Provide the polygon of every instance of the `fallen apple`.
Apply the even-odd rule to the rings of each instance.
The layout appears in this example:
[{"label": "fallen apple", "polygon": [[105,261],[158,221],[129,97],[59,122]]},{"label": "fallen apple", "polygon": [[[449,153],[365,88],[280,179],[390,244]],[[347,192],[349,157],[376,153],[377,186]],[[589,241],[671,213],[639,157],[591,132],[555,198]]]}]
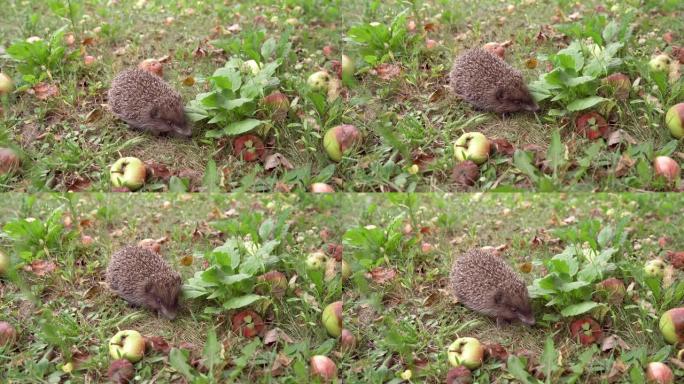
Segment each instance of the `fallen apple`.
[{"label": "fallen apple", "polygon": [[480,176],[479,166],[471,160],[467,160],[458,163],[454,167],[452,171],[452,179],[457,186],[463,189],[473,186]]},{"label": "fallen apple", "polygon": [[[256,292],[261,295],[271,294],[273,296],[278,298],[282,298],[285,294],[288,287],[288,282],[287,278],[283,273],[274,270],[265,273],[257,277],[257,282],[259,283],[255,289]],[[267,287],[267,289],[263,288]]]},{"label": "fallen apple", "polygon": [[469,132],[464,134],[455,141],[453,146],[454,150],[454,155],[459,162],[470,160],[479,165],[484,163],[488,159],[490,151],[490,142],[482,133],[476,132]]},{"label": "fallen apple", "polygon": [[316,91],[325,92],[327,93],[329,85],[331,78],[327,71],[318,71],[309,76],[307,83],[312,90]]},{"label": "fallen apple", "polygon": [[9,323],[5,321],[0,321],[0,347],[7,347],[11,348],[13,346],[17,336],[17,333],[14,327]]},{"label": "fallen apple", "polygon": [[236,137],[233,143],[234,152],[237,157],[241,158],[245,161],[250,162],[259,160],[265,154],[265,148],[262,140],[258,136],[251,134],[247,134]]},{"label": "fallen apple", "polygon": [[270,94],[264,97],[263,103],[266,108],[271,114],[271,119],[277,122],[281,123],[286,120],[290,104],[288,98],[282,92],[275,91]]},{"label": "fallen apple", "polygon": [[464,337],[456,340],[449,346],[447,353],[448,359],[451,365],[455,367],[464,366],[470,369],[476,369],[482,365],[484,356],[484,349],[480,342],[476,339],[471,337]]},{"label": "fallen apple", "polygon": [[608,96],[612,95],[615,99],[624,101],[628,99],[630,94],[631,86],[631,82],[630,78],[626,75],[622,73],[615,73],[603,78],[602,83],[606,89],[607,87],[610,92],[602,92],[603,95]]},{"label": "fallen apple", "polygon": [[310,358],[310,372],[313,377],[317,377],[322,379],[325,381],[330,381],[334,380],[337,376],[337,369],[335,363],[329,358],[325,356],[321,355],[316,355]]},{"label": "fallen apple", "polygon": [[487,51],[502,59],[506,58],[505,57],[505,48],[502,44],[495,42],[490,42],[483,45],[482,48]]},{"label": "fallen apple", "polygon": [[672,183],[680,179],[680,167],[675,160],[669,157],[665,156],[659,156],[654,159],[654,169],[656,176],[664,178],[667,182]]},{"label": "fallen apple", "polygon": [[138,190],[144,185],[146,177],[146,168],[144,164],[140,159],[133,157],[125,157],[116,161],[110,168],[110,178],[113,186],[117,188],[125,187],[132,191]]},{"label": "fallen apple", "polygon": [[620,280],[616,278],[609,278],[599,282],[596,286],[596,292],[598,296],[601,300],[605,301],[613,305],[618,305],[622,303],[625,296],[626,290],[625,284]]},{"label": "fallen apple", "polygon": [[344,124],[333,127],[326,132],[323,138],[323,145],[330,159],[336,162],[339,162],[345,154],[349,153],[355,146],[361,142],[361,136],[359,131],[354,125]]},{"label": "fallen apple", "polygon": [[680,343],[684,342],[684,307],[677,307],[679,308],[674,308],[667,311],[661,316],[659,323],[660,330],[665,340],[670,344]]},{"label": "fallen apple", "polygon": [[446,379],[446,384],[472,384],[472,375],[469,369],[463,366],[459,366],[453,368],[448,371]]},{"label": "fallen apple", "polygon": [[153,74],[160,77],[163,77],[163,64],[159,60],[155,59],[147,59],[139,63],[138,68]]},{"label": "fallen apple", "polygon": [[404,371],[400,374],[401,379],[407,381],[409,381],[412,377],[412,371],[409,369],[408,369]]},{"label": "fallen apple", "polygon": [[656,384],[674,384],[674,376],[672,370],[668,366],[663,363],[659,362],[652,362],[647,365],[646,372],[646,382]]},{"label": "fallen apple", "polygon": [[671,60],[669,56],[665,54],[661,54],[656,56],[649,61],[649,65],[652,71],[659,72],[668,72],[671,62]]},{"label": "fallen apple", "polygon": [[608,123],[606,121],[601,115],[596,112],[588,112],[577,117],[575,121],[576,129],[577,133],[591,140],[597,139],[601,137],[607,137],[609,129]]},{"label": "fallen apple", "polygon": [[126,384],[132,382],[135,375],[135,370],[133,365],[130,361],[123,359],[119,359],[111,362],[108,371],[108,376],[111,382],[117,384]]},{"label": "fallen apple", "polygon": [[653,259],[655,260],[650,260],[645,263],[644,270],[646,276],[651,277],[657,277],[661,278],[663,277],[666,266],[664,261],[660,259]]},{"label": "fallen apple", "polygon": [[602,334],[601,326],[597,321],[590,317],[584,317],[574,320],[570,325],[570,330],[572,337],[579,341],[583,345],[589,345],[597,342],[601,338]]},{"label": "fallen apple", "polygon": [[310,187],[310,192],[315,193],[331,193],[335,192],[335,191],[331,185],[324,183],[312,183]]},{"label": "fallen apple", "polygon": [[91,236],[87,235],[82,235],[80,241],[81,239],[81,245],[85,247],[89,247],[90,246],[94,243],[94,239]]},{"label": "fallen apple", "polygon": [[243,310],[234,315],[231,322],[233,333],[240,334],[247,338],[252,338],[262,333],[265,327],[263,320],[257,313],[251,310]]},{"label": "fallen apple", "polygon": [[141,360],[145,351],[145,343],[144,339],[140,333],[134,330],[121,330],[111,338],[109,342],[109,350],[110,356],[114,359],[125,359],[133,363],[135,363]]},{"label": "fallen apple", "polygon": [[680,139],[684,137],[684,103],[678,103],[671,107],[666,114],[665,120],[668,127],[673,137]]},{"label": "fallen apple", "polygon": [[344,81],[344,79],[349,79],[353,77],[355,73],[355,66],[354,62],[351,58],[344,54],[342,54],[341,63],[341,77]]},{"label": "fallen apple", "polygon": [[6,94],[8,94],[13,91],[14,87],[14,83],[11,77],[4,73],[0,72],[0,96]]},{"label": "fallen apple", "polygon": [[324,252],[320,251],[316,251],[309,254],[306,261],[307,268],[315,270],[322,269],[325,267],[328,257]]},{"label": "fallen apple", "polygon": [[322,313],[322,321],[329,335],[335,337],[339,337],[342,331],[343,321],[342,308],[343,310],[342,301],[336,301],[326,306]]},{"label": "fallen apple", "polygon": [[342,260],[341,263],[341,275],[342,281],[345,281],[351,277],[352,272],[350,267],[348,263],[344,260]]},{"label": "fallen apple", "polygon": [[353,350],[355,348],[356,344],[356,339],[350,330],[344,329],[341,331],[340,342],[340,347],[343,352],[349,352]]},{"label": "fallen apple", "polygon": [[12,173],[16,172],[21,166],[21,161],[19,157],[13,149],[7,148],[0,148],[0,175]]},{"label": "fallen apple", "polygon": [[8,270],[10,266],[10,261],[9,256],[1,251],[0,252],[0,276],[3,276]]}]

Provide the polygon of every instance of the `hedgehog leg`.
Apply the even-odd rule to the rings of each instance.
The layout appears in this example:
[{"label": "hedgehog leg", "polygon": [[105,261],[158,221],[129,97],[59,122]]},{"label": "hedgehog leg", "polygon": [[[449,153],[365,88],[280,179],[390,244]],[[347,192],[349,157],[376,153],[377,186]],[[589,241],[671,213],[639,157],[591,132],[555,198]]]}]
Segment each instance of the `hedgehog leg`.
[{"label": "hedgehog leg", "polygon": [[510,320],[505,318],[499,317],[496,318],[497,327],[501,328],[510,324],[511,322]]}]

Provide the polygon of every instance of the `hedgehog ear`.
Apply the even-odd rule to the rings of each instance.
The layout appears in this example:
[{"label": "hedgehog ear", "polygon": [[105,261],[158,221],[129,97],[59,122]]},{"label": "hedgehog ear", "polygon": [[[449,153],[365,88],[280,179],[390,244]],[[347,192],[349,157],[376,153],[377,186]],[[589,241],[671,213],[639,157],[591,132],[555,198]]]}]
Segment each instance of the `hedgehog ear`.
[{"label": "hedgehog ear", "polygon": [[496,89],[495,93],[495,97],[497,101],[503,101],[504,97],[504,92],[505,94],[504,88],[500,87]]},{"label": "hedgehog ear", "polygon": [[495,304],[501,304],[503,300],[504,294],[504,292],[500,289],[496,291],[493,298]]}]

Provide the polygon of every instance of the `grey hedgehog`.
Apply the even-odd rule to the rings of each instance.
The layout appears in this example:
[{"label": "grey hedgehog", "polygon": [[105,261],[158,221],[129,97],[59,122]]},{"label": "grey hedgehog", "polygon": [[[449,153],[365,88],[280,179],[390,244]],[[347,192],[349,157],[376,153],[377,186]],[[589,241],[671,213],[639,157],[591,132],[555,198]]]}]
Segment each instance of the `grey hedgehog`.
[{"label": "grey hedgehog", "polygon": [[497,319],[497,325],[515,320],[519,320],[528,325],[533,325],[535,321],[525,283],[519,277],[502,259],[491,252],[480,250],[470,250],[455,260],[450,275],[450,287],[460,302],[469,308],[477,312]]},{"label": "grey hedgehog", "polygon": [[166,133],[179,136],[188,137],[192,136],[192,129],[186,120],[181,96],[163,80],[157,76],[138,68],[132,68],[120,72],[114,79],[108,94],[108,103],[113,113],[119,118],[127,123],[133,128],[148,131],[155,135]]},{"label": "grey hedgehog", "polygon": [[502,114],[520,111],[529,111],[534,112],[539,110],[522,77],[521,73],[493,54],[483,49],[473,49],[465,52],[456,58],[450,74],[450,83],[455,93],[478,109]]},{"label": "grey hedgehog", "polygon": [[182,281],[180,275],[169,266],[160,255],[147,248],[129,245],[124,247],[113,254],[106,271],[106,282],[113,291],[132,305],[146,307],[156,311],[167,318],[173,320],[176,316],[179,305],[179,298]]}]

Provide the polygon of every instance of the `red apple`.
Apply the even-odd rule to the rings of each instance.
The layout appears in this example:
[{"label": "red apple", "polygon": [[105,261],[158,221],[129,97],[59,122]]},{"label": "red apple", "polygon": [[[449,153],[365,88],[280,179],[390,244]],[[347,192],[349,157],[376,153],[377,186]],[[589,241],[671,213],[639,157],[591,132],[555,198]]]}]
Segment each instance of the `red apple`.
[{"label": "red apple", "polygon": [[327,382],[334,380],[337,376],[337,369],[335,363],[329,358],[325,356],[320,355],[316,355],[310,358],[310,372],[313,377],[318,377],[322,379]]},{"label": "red apple", "polygon": [[661,316],[659,323],[660,330],[667,343],[674,344],[684,342],[684,307],[677,307],[679,308],[674,308],[667,311]]},{"label": "red apple", "polygon": [[485,44],[482,48],[487,51],[488,51],[493,54],[502,59],[506,58],[505,57],[505,48],[502,44],[495,42],[490,42]]},{"label": "red apple", "polygon": [[652,362],[647,365],[646,372],[646,377],[647,383],[660,384],[674,384],[674,376],[672,370],[666,365],[660,362]]},{"label": "red apple", "polygon": [[601,115],[596,112],[588,112],[577,117],[575,121],[577,133],[582,135],[591,140],[597,139],[601,137],[607,137],[609,131],[609,127],[605,119]]},{"label": "red apple", "polygon": [[577,319],[572,322],[570,326],[570,331],[573,338],[578,339],[582,345],[589,345],[597,342],[601,338],[602,334],[601,325],[593,319],[589,317],[582,317],[584,318]]},{"label": "red apple", "polygon": [[[287,289],[288,285],[288,281],[286,276],[282,273],[278,271],[270,271],[257,277],[257,281],[261,284],[254,289],[258,294],[265,295],[269,293],[275,297],[279,298],[283,297]],[[265,284],[269,289],[266,290],[262,288]]]},{"label": "red apple", "polygon": [[355,348],[356,344],[356,339],[352,333],[348,330],[347,329],[343,329],[341,333],[340,340],[341,350],[344,352],[349,352],[353,350]]},{"label": "red apple", "polygon": [[325,133],[323,140],[323,145],[331,160],[337,162],[341,161],[343,155],[352,149],[356,145],[360,143],[361,139],[360,133],[354,125],[344,124],[332,128]]},{"label": "red apple", "polygon": [[608,76],[602,80],[602,84],[608,88],[612,92],[602,92],[605,96],[612,95],[618,100],[626,101],[629,97],[631,86],[631,81],[627,75],[620,73],[615,73]]},{"label": "red apple", "polygon": [[602,281],[596,285],[596,291],[599,297],[603,300],[611,304],[615,305],[619,305],[623,300],[625,296],[626,290],[624,283],[620,280],[616,278],[609,278],[603,281]]},{"label": "red apple", "polygon": [[446,379],[446,384],[472,384],[472,375],[469,369],[464,366],[459,366],[453,368],[448,371]]},{"label": "red apple", "polygon": [[21,161],[19,157],[13,149],[7,148],[0,148],[0,175],[16,172],[20,167]]},{"label": "red apple", "polygon": [[241,334],[245,337],[252,338],[260,334],[264,330],[265,326],[261,317],[255,312],[251,310],[244,310],[239,312],[232,317],[232,330],[237,334]]},{"label": "red apple", "polygon": [[10,348],[12,347],[17,337],[17,333],[14,327],[9,323],[5,321],[0,321],[0,347],[4,347],[6,346]]},{"label": "red apple", "polygon": [[665,156],[659,156],[654,159],[654,169],[657,176],[665,178],[669,183],[673,183],[680,178],[680,167],[675,160],[669,157]]},{"label": "red apple", "polygon": [[139,64],[138,67],[139,68],[160,77],[163,77],[163,66],[161,62],[156,59],[146,59]]},{"label": "red apple", "polygon": [[135,369],[132,363],[125,359],[113,360],[108,370],[108,376],[111,382],[115,384],[124,384],[132,382],[135,375]]},{"label": "red apple", "polygon": [[233,142],[234,151],[236,155],[246,161],[250,162],[255,161],[261,158],[265,152],[263,141],[258,136],[251,134],[245,134],[235,138]]},{"label": "red apple", "polygon": [[335,191],[331,185],[324,183],[312,183],[310,187],[310,192],[315,193],[331,193],[335,192]]},{"label": "red apple", "polygon": [[270,111],[272,119],[277,122],[281,123],[286,120],[290,104],[288,99],[285,95],[277,91],[275,91],[270,94],[264,97],[263,102],[266,108]]}]

